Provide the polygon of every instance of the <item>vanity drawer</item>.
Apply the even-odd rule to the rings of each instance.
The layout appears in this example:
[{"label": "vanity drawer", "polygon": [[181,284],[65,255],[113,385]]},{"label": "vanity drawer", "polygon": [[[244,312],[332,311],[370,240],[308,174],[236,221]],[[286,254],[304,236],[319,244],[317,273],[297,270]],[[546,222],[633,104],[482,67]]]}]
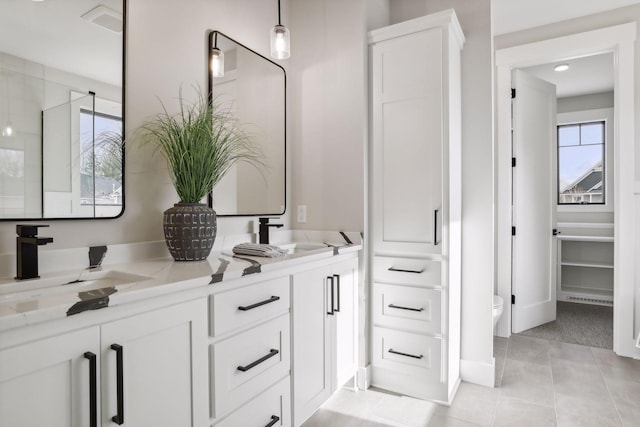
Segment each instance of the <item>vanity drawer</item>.
[{"label": "vanity drawer", "polygon": [[413,330],[419,332],[437,334],[441,333],[441,291],[427,288],[373,283],[373,320],[376,325]]},{"label": "vanity drawer", "polygon": [[442,339],[423,335],[378,327],[373,327],[373,352],[372,365],[402,374],[419,377],[424,380],[440,383],[442,374]]},{"label": "vanity drawer", "polygon": [[373,256],[373,280],[377,282],[396,284],[418,285],[429,286],[441,286],[441,262],[432,260],[393,257]]},{"label": "vanity drawer", "polygon": [[220,293],[211,296],[211,334],[217,336],[281,313],[288,312],[290,305],[290,288],[289,276],[283,277]]},{"label": "vanity drawer", "polygon": [[236,427],[241,426],[254,427],[263,427],[275,420],[274,426],[291,426],[291,421],[290,416],[291,412],[290,385],[290,377],[287,377],[273,387],[266,391],[243,406],[235,412],[216,425],[216,427]]},{"label": "vanity drawer", "polygon": [[258,394],[289,374],[290,368],[290,338],[289,315],[284,315],[261,325],[211,345],[211,369],[213,388],[211,405],[213,417],[219,417],[229,412]]}]

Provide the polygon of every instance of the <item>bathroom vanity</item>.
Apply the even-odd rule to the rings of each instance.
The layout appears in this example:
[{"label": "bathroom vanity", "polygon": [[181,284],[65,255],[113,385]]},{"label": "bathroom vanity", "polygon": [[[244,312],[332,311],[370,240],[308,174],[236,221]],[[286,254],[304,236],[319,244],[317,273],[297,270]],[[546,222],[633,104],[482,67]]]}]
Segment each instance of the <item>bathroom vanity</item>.
[{"label": "bathroom vanity", "polygon": [[0,424],[15,426],[105,426],[120,425],[189,426],[300,425],[339,387],[355,375],[357,356],[357,330],[356,313],[359,243],[335,247],[320,243],[293,243],[286,246],[292,254],[278,258],[234,256],[228,251],[215,252],[204,262],[178,263],[166,258],[105,266],[97,271],[80,271],[43,275],[42,279],[19,282],[7,280],[0,283]]}]

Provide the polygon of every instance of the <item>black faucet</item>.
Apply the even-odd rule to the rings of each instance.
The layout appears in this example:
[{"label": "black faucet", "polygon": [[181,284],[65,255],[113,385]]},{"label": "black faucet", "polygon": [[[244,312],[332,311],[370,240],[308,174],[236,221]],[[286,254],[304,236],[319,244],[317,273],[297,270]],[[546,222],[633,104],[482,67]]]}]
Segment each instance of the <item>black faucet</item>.
[{"label": "black faucet", "polygon": [[259,244],[269,244],[269,227],[274,227],[278,228],[283,227],[284,224],[270,224],[269,221],[270,218],[265,217],[261,217],[259,220]]},{"label": "black faucet", "polygon": [[17,254],[17,272],[16,279],[20,280],[27,279],[38,278],[38,246],[54,242],[52,237],[37,237],[39,227],[49,227],[49,225],[16,225],[16,232],[18,236],[16,240]]}]

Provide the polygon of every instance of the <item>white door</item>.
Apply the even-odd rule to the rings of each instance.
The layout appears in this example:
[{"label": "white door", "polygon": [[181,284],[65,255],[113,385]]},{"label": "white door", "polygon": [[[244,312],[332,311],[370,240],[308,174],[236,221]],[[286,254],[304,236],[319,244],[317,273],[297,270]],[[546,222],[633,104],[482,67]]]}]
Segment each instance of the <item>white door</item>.
[{"label": "white door", "polygon": [[0,351],[0,425],[10,427],[32,427],[36,426],[59,427],[99,426],[99,413],[100,407],[97,375],[100,363],[99,332],[98,327],[92,327]]},{"label": "white door", "polygon": [[293,274],[293,318],[292,322],[293,334],[293,383],[294,425],[300,425],[320,407],[331,396],[331,318],[336,315],[331,306],[331,271],[329,265],[299,273]]},{"label": "white door", "polygon": [[335,329],[335,346],[334,354],[336,358],[334,365],[334,377],[333,391],[341,387],[355,375],[357,367],[357,312],[356,308],[357,292],[357,278],[358,264],[356,258],[332,265],[333,280],[336,287],[336,299]]},{"label": "white door", "polygon": [[[200,427],[209,426],[208,407],[207,328],[207,304],[204,298],[109,323],[101,326],[102,362],[103,426],[117,426],[112,420],[112,416],[119,416],[126,426],[183,427]],[[119,353],[123,359],[119,367]]]},{"label": "white door", "polygon": [[512,332],[516,333],[555,320],[556,312],[555,240],[553,236],[556,220],[556,89],[554,85],[517,70],[513,74],[513,83],[517,93],[513,102],[513,154],[517,162],[513,170],[513,225],[517,228],[512,240],[513,250],[512,269],[512,292],[515,298],[512,314]]}]

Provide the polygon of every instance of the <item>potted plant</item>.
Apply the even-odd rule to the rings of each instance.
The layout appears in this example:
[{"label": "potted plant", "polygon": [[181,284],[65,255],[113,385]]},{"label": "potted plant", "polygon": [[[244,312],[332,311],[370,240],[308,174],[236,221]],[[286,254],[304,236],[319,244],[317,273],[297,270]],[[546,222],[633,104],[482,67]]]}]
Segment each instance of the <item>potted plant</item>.
[{"label": "potted plant", "polygon": [[185,102],[180,91],[179,98],[179,112],[170,115],[162,102],[163,111],[144,123],[141,128],[144,133],[145,142],[153,145],[167,161],[170,177],[180,201],[165,211],[163,217],[164,233],[168,248],[174,259],[178,261],[202,260],[207,258],[213,246],[217,230],[215,210],[200,202],[238,161],[245,161],[257,166],[262,164],[261,152],[256,144],[243,130],[233,115],[217,101],[212,102],[197,89],[197,99],[192,103]]}]

